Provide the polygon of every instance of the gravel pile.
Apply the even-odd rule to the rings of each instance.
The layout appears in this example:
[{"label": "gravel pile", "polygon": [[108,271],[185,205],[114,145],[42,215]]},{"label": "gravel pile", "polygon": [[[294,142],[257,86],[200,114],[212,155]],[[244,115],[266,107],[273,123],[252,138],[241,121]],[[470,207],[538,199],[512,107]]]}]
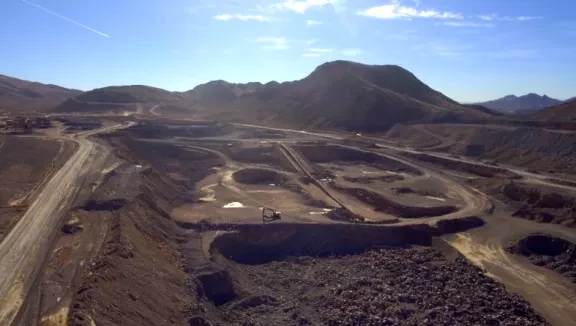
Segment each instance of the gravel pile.
[{"label": "gravel pile", "polygon": [[503,286],[486,276],[482,271],[461,258],[449,261],[440,253],[430,248],[393,249],[373,250],[364,254],[334,258],[319,258],[302,257],[255,266],[242,266],[244,275],[242,287],[256,297],[249,300],[250,304],[228,306],[222,324],[249,325],[546,325],[544,319],[535,312],[528,303],[516,295],[507,292]]}]

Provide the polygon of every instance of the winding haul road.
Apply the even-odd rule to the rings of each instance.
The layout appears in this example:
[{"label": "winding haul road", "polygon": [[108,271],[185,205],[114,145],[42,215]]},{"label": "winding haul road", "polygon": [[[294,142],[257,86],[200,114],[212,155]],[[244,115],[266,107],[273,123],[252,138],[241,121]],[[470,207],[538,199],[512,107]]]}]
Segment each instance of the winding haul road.
[{"label": "winding haul road", "polygon": [[47,256],[59,224],[74,198],[80,188],[80,182],[90,168],[90,157],[98,152],[95,144],[87,138],[92,135],[128,127],[134,125],[132,122],[126,125],[118,125],[98,130],[73,135],[72,139],[78,144],[78,149],[60,170],[54,175],[11,231],[0,244],[0,325],[9,325],[13,322],[34,282],[38,275]]}]

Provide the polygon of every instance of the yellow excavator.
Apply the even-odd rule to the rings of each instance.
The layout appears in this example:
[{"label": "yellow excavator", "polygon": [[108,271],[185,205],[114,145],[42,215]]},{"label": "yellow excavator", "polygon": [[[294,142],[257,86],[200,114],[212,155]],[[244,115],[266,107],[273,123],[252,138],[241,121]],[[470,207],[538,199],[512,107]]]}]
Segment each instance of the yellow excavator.
[{"label": "yellow excavator", "polygon": [[281,218],[281,212],[267,207],[263,207],[262,210],[262,217],[263,223],[269,222],[282,219]]}]

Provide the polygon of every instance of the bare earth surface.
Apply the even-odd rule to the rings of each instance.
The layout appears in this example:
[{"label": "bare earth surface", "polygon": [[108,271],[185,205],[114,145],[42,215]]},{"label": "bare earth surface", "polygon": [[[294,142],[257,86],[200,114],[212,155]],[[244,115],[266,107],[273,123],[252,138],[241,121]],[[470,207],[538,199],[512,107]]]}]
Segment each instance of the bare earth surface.
[{"label": "bare earth surface", "polygon": [[[28,291],[32,281],[38,273],[47,251],[54,238],[54,233],[62,215],[68,207],[69,202],[78,186],[77,181],[86,161],[90,158],[94,160],[94,144],[82,137],[88,136],[90,132],[75,139],[79,146],[77,150],[65,165],[55,174],[12,230],[0,244],[0,272],[3,276],[0,282],[0,322],[9,324],[14,318]],[[45,218],[37,218],[41,215]]]},{"label": "bare earth surface", "polygon": [[[0,247],[0,272],[7,277],[0,283],[2,320],[12,320],[22,305],[19,317],[27,316],[46,325],[170,325],[383,325],[469,325],[569,325],[576,317],[576,294],[565,252],[544,260],[551,263],[539,266],[529,256],[509,249],[531,233],[549,234],[567,241],[566,249],[576,242],[575,229],[569,224],[576,191],[567,177],[552,179],[549,174],[440,151],[468,139],[424,126],[416,127],[421,136],[410,143],[438,135],[436,140],[427,144],[433,151],[404,147],[378,135],[367,136],[204,122],[145,122],[132,128],[118,130],[94,142],[78,135],[79,150],[52,178]],[[282,211],[282,220],[263,224],[262,206]],[[136,112],[159,120],[164,112],[159,106],[152,113]],[[538,256],[549,252],[537,247]]]}]

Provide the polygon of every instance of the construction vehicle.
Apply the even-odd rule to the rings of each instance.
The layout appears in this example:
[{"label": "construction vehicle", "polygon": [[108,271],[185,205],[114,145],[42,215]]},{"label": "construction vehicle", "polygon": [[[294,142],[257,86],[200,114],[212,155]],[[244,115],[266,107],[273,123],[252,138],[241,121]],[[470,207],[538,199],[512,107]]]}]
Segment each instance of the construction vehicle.
[{"label": "construction vehicle", "polygon": [[267,207],[263,207],[262,210],[262,217],[263,223],[269,222],[282,219],[281,218],[281,212]]}]

